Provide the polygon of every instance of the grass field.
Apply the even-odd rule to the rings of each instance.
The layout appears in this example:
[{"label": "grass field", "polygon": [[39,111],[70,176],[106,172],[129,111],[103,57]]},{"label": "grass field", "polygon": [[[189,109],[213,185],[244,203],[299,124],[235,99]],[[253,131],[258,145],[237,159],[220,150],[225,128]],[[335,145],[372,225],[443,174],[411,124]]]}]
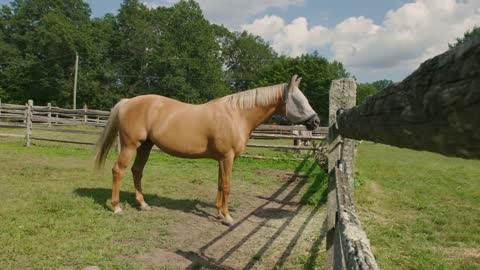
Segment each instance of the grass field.
[{"label": "grass field", "polygon": [[[134,269],[143,268],[177,269],[176,263],[169,261],[169,256],[180,254],[194,262],[193,269],[204,267],[216,269],[230,269],[217,266],[211,261],[193,256],[190,247],[201,246],[221,233],[231,244],[220,241],[205,251],[207,255],[222,260],[222,264],[236,266],[247,264],[263,269],[267,265],[277,265],[277,269],[293,269],[298,268],[321,269],[324,261],[320,246],[323,238],[321,233],[322,213],[326,184],[325,174],[311,161],[300,162],[239,159],[235,165],[230,207],[234,218],[248,217],[233,233],[213,218],[216,189],[217,166],[214,161],[179,159],[156,153],[152,154],[144,174],[144,188],[146,200],[155,209],[149,212],[136,211],[131,177],[128,173],[122,183],[121,201],[126,212],[119,216],[113,215],[110,208],[111,176],[109,168],[100,173],[92,172],[93,152],[84,146],[44,143],[37,143],[29,148],[24,147],[22,140],[0,140],[0,188],[2,192],[0,210],[0,269],[79,269],[94,264],[103,269]],[[270,253],[281,252],[276,260]],[[236,250],[228,247],[237,241]],[[158,258],[163,256],[165,260],[157,263]],[[106,167],[111,167],[113,155]]]},{"label": "grass field", "polygon": [[414,151],[365,142],[358,148],[357,159],[357,177],[356,202],[361,219],[374,250],[381,269],[480,269],[480,161],[476,161],[445,157],[437,154]]},{"label": "grass field", "polygon": [[[79,269],[94,264],[103,269],[182,269],[188,266],[194,269],[222,269],[250,267],[254,269],[322,269],[324,264],[324,233],[321,228],[324,220],[326,176],[312,161],[277,161],[240,159],[236,162],[232,183],[231,207],[233,216],[241,225],[231,231],[213,219],[217,169],[214,161],[179,159],[154,153],[146,167],[144,186],[147,201],[155,210],[144,213],[136,210],[131,177],[128,173],[122,183],[121,200],[126,214],[119,216],[112,215],[109,202],[111,183],[110,169],[114,154],[103,172],[97,173],[92,170],[93,154],[91,147],[39,142],[29,148],[24,147],[22,140],[0,139],[0,188],[1,194],[0,215],[0,269]],[[430,153],[413,151],[365,142],[358,146],[355,197],[360,218],[367,232],[381,269],[480,269],[480,162],[446,157]],[[292,156],[292,153],[259,149],[266,155]],[[203,258],[194,252],[203,247],[208,247]],[[189,259],[183,266],[174,262]]]}]

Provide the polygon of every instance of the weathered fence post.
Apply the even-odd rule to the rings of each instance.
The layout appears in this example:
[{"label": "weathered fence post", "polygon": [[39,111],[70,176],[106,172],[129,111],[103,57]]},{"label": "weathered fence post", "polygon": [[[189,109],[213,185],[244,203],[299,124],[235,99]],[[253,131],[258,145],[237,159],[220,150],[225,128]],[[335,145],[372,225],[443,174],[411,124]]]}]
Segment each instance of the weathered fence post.
[{"label": "weathered fence post", "polygon": [[2,107],[1,98],[0,101],[0,117],[1,115],[2,111],[1,113]]},{"label": "weathered fence post", "polygon": [[86,124],[87,120],[87,111],[88,109],[87,104],[84,104],[83,111],[84,109],[84,121]]},{"label": "weathered fence post", "polygon": [[31,144],[31,136],[32,120],[33,100],[28,100],[26,111],[26,145],[28,148]]},{"label": "weathered fence post", "polygon": [[49,127],[51,127],[51,122],[52,124],[51,117],[51,103],[48,103],[47,105],[48,111],[47,118],[48,116],[47,125]]},{"label": "weathered fence post", "polygon": [[25,108],[26,108],[24,112],[24,114],[23,123],[27,123],[28,108],[28,103],[25,103]]},{"label": "weathered fence post", "polygon": [[335,168],[338,160],[344,159],[348,178],[348,182],[353,185],[354,157],[354,140],[342,139],[338,133],[336,127],[337,110],[351,108],[355,106],[356,98],[356,85],[354,79],[342,79],[333,81],[330,88],[329,105],[329,121],[328,148],[329,152],[328,157],[328,168],[329,176],[328,199],[327,222],[327,240],[326,244],[327,252],[327,257],[326,270],[334,269],[334,256],[335,226],[337,211],[337,204],[335,184]]}]

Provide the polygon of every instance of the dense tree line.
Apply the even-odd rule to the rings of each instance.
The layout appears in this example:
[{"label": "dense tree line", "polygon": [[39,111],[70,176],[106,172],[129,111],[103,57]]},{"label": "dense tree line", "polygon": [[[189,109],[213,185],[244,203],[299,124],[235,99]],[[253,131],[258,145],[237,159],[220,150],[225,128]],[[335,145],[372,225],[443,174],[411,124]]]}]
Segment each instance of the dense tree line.
[{"label": "dense tree line", "polygon": [[357,86],[357,99],[356,97],[357,104],[361,104],[365,100],[367,96],[372,95],[384,89],[393,84],[394,84],[394,82],[390,80],[380,80],[370,83],[358,83]]},{"label": "dense tree line", "polygon": [[77,102],[80,106],[85,103],[94,108],[108,109],[120,98],[150,93],[163,95],[191,103],[200,103],[220,96],[256,87],[286,82],[294,72],[303,76],[302,88],[316,110],[325,120],[328,112],[328,91],[331,80],[350,76],[341,63],[329,61],[316,53],[306,54],[295,58],[277,55],[269,45],[259,37],[245,32],[232,32],[224,27],[210,23],[203,15],[199,6],[194,0],[183,0],[171,7],[160,7],[156,9],[149,9],[137,0],[124,0],[117,15],[108,14],[101,18],[92,18],[90,6],[81,0],[14,0],[8,5],[2,5],[0,12],[0,97],[4,102],[23,103],[28,99],[34,99],[36,104],[45,104],[49,102],[62,107],[71,107],[75,54],[80,55]]}]

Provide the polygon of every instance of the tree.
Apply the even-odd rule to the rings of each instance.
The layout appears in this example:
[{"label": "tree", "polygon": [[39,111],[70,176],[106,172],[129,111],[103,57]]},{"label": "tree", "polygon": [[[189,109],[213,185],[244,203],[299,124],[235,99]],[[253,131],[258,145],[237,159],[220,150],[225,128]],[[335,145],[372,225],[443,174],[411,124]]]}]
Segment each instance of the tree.
[{"label": "tree", "polygon": [[326,58],[322,57],[316,52],[310,54],[306,54],[294,58],[282,56],[277,59],[274,63],[265,69],[261,74],[261,79],[256,82],[255,86],[263,86],[281,83],[289,81],[292,75],[297,74],[302,77],[301,89],[309,101],[315,111],[317,112],[324,123],[328,123],[328,114],[329,92],[331,81],[337,79],[350,77],[350,74],[346,71],[341,63],[335,61],[330,63]]},{"label": "tree", "polygon": [[34,99],[36,104],[52,103],[66,108],[72,105],[72,95],[75,53],[80,55],[77,97],[77,104],[85,103],[94,108],[109,109],[121,98],[145,94],[158,94],[191,103],[200,103],[228,94],[260,86],[286,82],[296,73],[304,77],[302,88],[314,107],[325,120],[328,112],[328,92],[331,80],[350,76],[341,63],[328,61],[316,52],[293,58],[277,55],[269,44],[259,37],[245,32],[232,32],[222,26],[212,24],[206,20],[198,3],[192,0],[181,0],[172,7],[147,8],[140,0],[124,0],[117,15],[108,14],[101,18],[91,18],[89,5],[81,0],[14,0],[8,5],[3,5],[0,10],[0,97],[4,102],[23,103],[28,99]]},{"label": "tree", "polygon": [[381,91],[386,88],[394,84],[394,82],[390,80],[379,80],[371,83],[376,89],[377,91]]},{"label": "tree", "polygon": [[[182,0],[171,8],[166,29],[166,36],[173,46],[169,52],[166,64],[173,68],[173,73],[168,72],[163,81],[168,87],[164,93],[169,96],[171,96],[187,102],[199,103],[230,93],[222,80],[222,64],[219,44],[217,42],[214,29],[204,17],[198,4],[192,0]],[[160,59],[159,63],[164,65],[164,59]]]},{"label": "tree", "polygon": [[150,93],[159,94],[192,103],[203,102],[227,93],[227,89],[222,80],[222,64],[219,53],[220,49],[219,45],[216,41],[214,29],[204,17],[198,4],[193,1],[181,1],[169,9],[161,7],[154,10],[149,10],[137,0],[126,0],[122,5],[118,17],[119,40],[114,53],[118,55],[118,65],[121,71],[118,81],[127,96]]},{"label": "tree", "polygon": [[118,36],[116,16],[107,13],[103,18],[97,18],[93,19],[85,30],[87,39],[85,50],[80,52],[80,66],[79,64],[80,75],[78,79],[78,90],[77,99],[79,104],[85,103],[94,108],[108,109],[120,99],[125,96],[123,89],[118,82],[120,71],[120,66],[117,61],[118,57],[114,53],[112,49],[116,47]]},{"label": "tree", "polygon": [[471,30],[467,30],[464,34],[464,36],[460,38],[457,38],[455,43],[453,44],[449,44],[449,48],[451,49],[475,37],[480,37],[480,27],[476,26],[474,26]]},{"label": "tree", "polygon": [[228,32],[223,36],[222,45],[222,55],[224,67],[224,76],[227,83],[235,92],[251,89],[255,83],[260,79],[260,73],[272,64],[277,55],[269,45],[262,39],[258,36],[253,35],[246,32],[238,32],[232,33]]},{"label": "tree", "polygon": [[363,102],[367,96],[375,94],[378,90],[377,89],[373,83],[358,83],[357,86],[357,95],[356,100],[357,104],[359,104],[363,103]]},{"label": "tree", "polygon": [[65,105],[71,104],[72,75],[75,50],[81,50],[84,46],[83,27],[88,24],[90,19],[90,10],[87,4],[80,0],[47,0],[29,1],[15,0],[8,6],[3,6],[0,15],[2,44],[2,48],[16,48],[10,53],[15,57],[5,56],[11,60],[2,64],[2,77],[0,83],[0,87],[6,91],[9,99],[16,102],[25,102],[25,99],[32,98],[40,103],[44,103],[53,100]]}]

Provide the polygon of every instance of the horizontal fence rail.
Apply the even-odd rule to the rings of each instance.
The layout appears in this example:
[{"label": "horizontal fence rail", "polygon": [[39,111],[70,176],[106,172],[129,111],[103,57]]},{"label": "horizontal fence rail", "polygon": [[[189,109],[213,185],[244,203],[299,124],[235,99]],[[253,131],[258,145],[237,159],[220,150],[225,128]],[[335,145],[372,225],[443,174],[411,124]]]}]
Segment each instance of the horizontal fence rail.
[{"label": "horizontal fence rail", "polygon": [[368,97],[364,103],[356,107],[339,112],[337,125],[338,131],[343,137],[361,140],[365,140],[418,150],[425,150],[439,153],[449,156],[480,159],[480,37],[477,37],[425,62],[413,73],[400,83],[394,85],[372,96]]},{"label": "horizontal fence rail", "polygon": [[[95,141],[86,141],[65,139],[58,136],[53,137],[32,135],[32,132],[37,131],[68,134],[89,135],[99,135],[103,132],[99,129],[95,130],[80,130],[61,128],[63,126],[88,125],[100,128],[104,127],[109,119],[110,111],[92,110],[87,108],[74,110],[54,107],[49,104],[46,106],[39,106],[31,104],[21,105],[0,103],[0,118],[7,122],[0,122],[0,128],[22,128],[26,129],[26,135],[10,134],[3,134],[3,137],[7,137],[18,138],[25,137],[28,146],[32,140],[87,145],[95,145]],[[286,126],[272,125],[259,125],[251,135],[251,139],[282,139],[312,141],[324,140],[328,132],[328,128],[318,128],[310,132],[311,135],[301,135],[307,130],[305,126],[299,125]],[[288,150],[306,150],[315,152],[321,150],[321,145],[315,143],[311,146],[268,144],[255,143],[249,142],[246,147]],[[242,156],[261,159],[272,159],[276,160],[291,159],[295,160],[295,158],[277,158],[254,155],[244,155]]]}]

